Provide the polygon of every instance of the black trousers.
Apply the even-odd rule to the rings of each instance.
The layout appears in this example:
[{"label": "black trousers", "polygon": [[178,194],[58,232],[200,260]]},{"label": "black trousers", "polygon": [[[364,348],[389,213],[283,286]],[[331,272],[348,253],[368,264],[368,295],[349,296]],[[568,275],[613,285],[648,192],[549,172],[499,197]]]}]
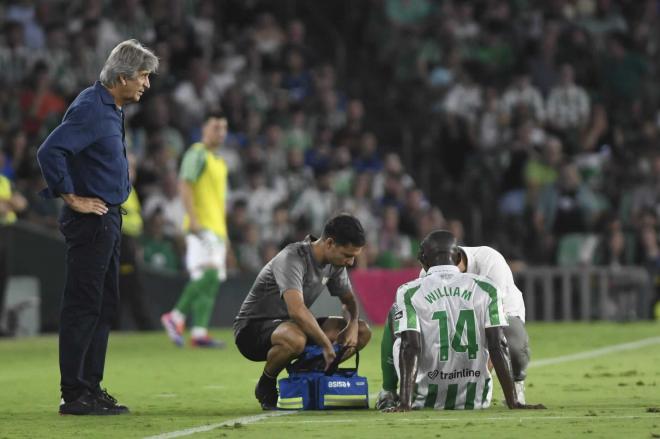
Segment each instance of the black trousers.
[{"label": "black trousers", "polygon": [[97,390],[103,378],[106,353],[110,329],[119,309],[119,292],[118,283],[121,219],[119,207],[110,207],[106,215],[80,214],[67,207],[63,208],[60,218],[60,229],[65,238],[66,248],[66,263],[65,286],[62,300],[59,335],[59,355],[62,397],[68,402],[77,398],[84,389]]}]

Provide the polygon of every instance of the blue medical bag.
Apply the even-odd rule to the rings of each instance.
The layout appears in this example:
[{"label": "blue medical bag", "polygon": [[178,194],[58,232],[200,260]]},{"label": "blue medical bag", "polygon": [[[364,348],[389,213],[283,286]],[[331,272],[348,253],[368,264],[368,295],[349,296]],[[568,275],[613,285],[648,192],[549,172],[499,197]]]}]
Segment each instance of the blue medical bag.
[{"label": "blue medical bag", "polygon": [[[287,368],[289,376],[279,380],[279,391],[278,408],[283,409],[315,410],[368,408],[368,383],[366,377],[359,376],[357,372],[359,364],[359,353],[356,354],[356,363],[355,368],[338,368],[338,361],[329,367],[328,371],[323,371],[324,364],[322,351],[319,346],[312,345],[307,347],[301,356]],[[335,345],[338,360],[340,359],[345,350]]]}]

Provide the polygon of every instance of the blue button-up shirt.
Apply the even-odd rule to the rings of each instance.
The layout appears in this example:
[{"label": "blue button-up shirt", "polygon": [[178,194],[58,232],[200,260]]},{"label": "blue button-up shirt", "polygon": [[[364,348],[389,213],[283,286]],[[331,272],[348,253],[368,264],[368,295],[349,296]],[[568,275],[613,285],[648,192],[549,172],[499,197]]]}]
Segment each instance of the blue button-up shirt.
[{"label": "blue button-up shirt", "polygon": [[110,205],[118,205],[126,200],[130,191],[125,145],[124,118],[122,110],[117,107],[111,94],[98,80],[94,85],[81,92],[72,103],[65,114],[62,122],[48,137],[39,148],[37,155],[41,170],[48,187],[42,191],[41,195],[47,198],[57,197],[61,194],[71,193],[80,196],[100,198]]}]

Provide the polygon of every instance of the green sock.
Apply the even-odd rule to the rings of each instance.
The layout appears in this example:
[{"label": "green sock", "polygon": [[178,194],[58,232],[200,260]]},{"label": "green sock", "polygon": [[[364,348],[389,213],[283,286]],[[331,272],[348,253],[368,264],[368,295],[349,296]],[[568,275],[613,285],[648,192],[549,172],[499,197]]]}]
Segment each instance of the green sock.
[{"label": "green sock", "polygon": [[191,310],[191,305],[199,294],[203,284],[202,279],[196,280],[190,280],[186,285],[181,295],[174,308],[180,312],[185,315],[189,315]]},{"label": "green sock", "polygon": [[393,338],[390,315],[388,314],[387,322],[384,327],[382,340],[381,343],[381,366],[383,381],[383,389],[387,391],[396,392],[398,387],[398,378],[393,360]]},{"label": "green sock", "polygon": [[200,281],[201,281],[200,291],[191,305],[193,316],[193,327],[199,327],[208,328],[214,306],[216,296],[218,292],[219,283],[218,276],[218,271],[214,269],[210,269],[205,271]]}]

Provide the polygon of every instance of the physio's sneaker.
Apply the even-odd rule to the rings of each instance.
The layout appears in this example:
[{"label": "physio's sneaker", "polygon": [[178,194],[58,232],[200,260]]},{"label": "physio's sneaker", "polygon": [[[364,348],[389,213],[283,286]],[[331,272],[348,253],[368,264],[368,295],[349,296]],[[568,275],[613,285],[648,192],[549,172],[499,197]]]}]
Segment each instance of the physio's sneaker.
[{"label": "physio's sneaker", "polygon": [[161,322],[168,336],[173,343],[181,348],[184,344],[183,337],[184,324],[176,322],[171,313],[166,313],[161,316]]},{"label": "physio's sneaker", "polygon": [[84,391],[76,400],[66,402],[62,400],[59,407],[59,415],[116,415],[120,414],[118,411],[110,409],[99,401],[99,399],[88,391]]},{"label": "physio's sneaker", "polygon": [[225,341],[220,340],[216,340],[207,335],[203,337],[194,337],[190,339],[190,344],[194,347],[223,349],[226,345]]},{"label": "physio's sneaker", "polygon": [[379,393],[376,400],[375,407],[376,410],[382,410],[394,407],[397,405],[398,400],[398,396],[396,393],[382,389]]},{"label": "physio's sneaker", "polygon": [[93,392],[93,396],[95,396],[99,402],[101,406],[108,408],[110,410],[115,411],[119,414],[126,414],[130,412],[127,407],[118,403],[117,399],[108,393],[106,389],[98,389],[97,391]]},{"label": "physio's sneaker", "polygon": [[259,402],[261,406],[262,410],[268,411],[271,410],[277,410],[278,392],[276,386],[271,386],[261,385],[258,382],[255,388],[255,397]]},{"label": "physio's sneaker", "polygon": [[524,380],[522,381],[514,381],[515,392],[516,392],[518,402],[521,404],[526,404],[525,395],[525,384]]}]

